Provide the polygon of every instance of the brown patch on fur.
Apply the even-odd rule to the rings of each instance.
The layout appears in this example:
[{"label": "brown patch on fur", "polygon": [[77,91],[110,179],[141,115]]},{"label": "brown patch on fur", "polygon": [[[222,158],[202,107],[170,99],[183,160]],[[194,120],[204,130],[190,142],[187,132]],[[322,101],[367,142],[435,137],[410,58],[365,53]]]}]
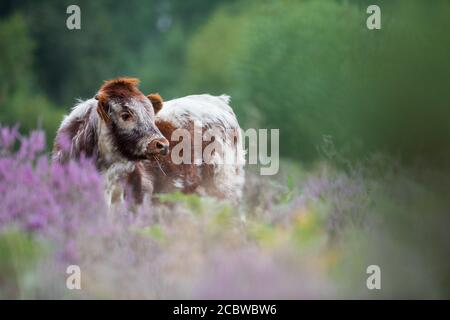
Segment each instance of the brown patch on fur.
[{"label": "brown patch on fur", "polygon": [[135,78],[118,78],[111,80],[105,81],[95,97],[98,101],[98,106],[97,111],[102,120],[106,122],[106,123],[110,123],[109,111],[109,107],[108,103],[110,99],[115,99],[120,101],[128,99],[131,97],[135,97],[143,99],[144,97],[143,93],[138,89],[139,80]]},{"label": "brown patch on fur", "polygon": [[96,98],[99,102],[99,107],[100,105],[107,114],[108,112],[108,102],[110,99],[114,99],[118,101],[123,101],[127,100],[132,97],[144,100],[145,98],[144,94],[138,89],[139,80],[135,78],[116,78],[118,79],[109,80],[104,83],[97,93]]},{"label": "brown patch on fur", "polygon": [[170,122],[157,119],[155,122],[156,125],[160,131],[164,136],[170,143],[171,136],[174,130],[175,131],[177,129],[174,125],[174,124]]},{"label": "brown patch on fur", "polygon": [[151,102],[153,106],[155,114],[159,112],[162,109],[163,105],[163,100],[161,96],[157,93],[154,93],[147,95],[147,97]]},{"label": "brown patch on fur", "polygon": [[119,78],[111,80],[106,81],[99,90],[98,97],[105,96],[108,98],[112,98],[114,97],[119,98],[123,97],[124,98],[128,97],[131,95],[142,95],[141,91],[138,88],[139,84],[139,80],[135,78]]},{"label": "brown patch on fur", "polygon": [[[188,194],[197,192],[199,187],[203,187],[207,193],[216,197],[221,198],[226,197],[223,193],[219,191],[214,181],[214,167],[212,164],[202,163],[201,165],[189,164],[174,164],[171,159],[171,152],[173,147],[179,143],[183,143],[182,139],[178,141],[171,141],[172,133],[178,128],[172,123],[167,121],[157,120],[156,125],[170,143],[169,154],[165,156],[159,156],[155,159],[146,162],[145,166],[146,172],[150,172],[154,177],[154,193],[160,193],[173,192],[176,188],[173,182],[178,181],[182,183],[181,191]],[[183,127],[190,132],[191,140],[191,160],[194,161],[194,125],[190,123]],[[202,141],[202,152],[212,141]],[[203,133],[210,128],[205,125],[202,129]]]}]

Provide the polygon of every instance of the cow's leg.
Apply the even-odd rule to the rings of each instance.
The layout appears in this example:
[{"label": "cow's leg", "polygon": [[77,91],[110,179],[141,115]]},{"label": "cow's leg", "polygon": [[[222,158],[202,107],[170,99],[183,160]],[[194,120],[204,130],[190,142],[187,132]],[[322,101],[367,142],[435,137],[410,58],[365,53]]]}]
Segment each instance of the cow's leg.
[{"label": "cow's leg", "polygon": [[130,161],[125,162],[121,162],[115,163],[109,167],[106,171],[105,176],[105,193],[106,201],[109,207],[113,204],[118,203],[122,203],[124,200],[124,189],[121,183],[121,180],[127,177],[135,168],[135,164]]}]

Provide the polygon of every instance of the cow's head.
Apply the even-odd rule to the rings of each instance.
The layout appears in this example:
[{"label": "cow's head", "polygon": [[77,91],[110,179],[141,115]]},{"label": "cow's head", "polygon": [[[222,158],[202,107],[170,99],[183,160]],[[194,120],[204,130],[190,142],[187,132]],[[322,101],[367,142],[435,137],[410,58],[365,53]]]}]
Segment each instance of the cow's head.
[{"label": "cow's head", "polygon": [[98,103],[97,111],[101,119],[108,129],[108,134],[113,144],[122,155],[129,160],[136,160],[147,159],[153,155],[160,154],[167,154],[169,145],[168,141],[161,133],[155,124],[155,113],[161,109],[162,105],[162,98],[157,94],[146,96],[138,89],[139,80],[132,78],[119,78],[112,80],[106,81],[96,96]]}]

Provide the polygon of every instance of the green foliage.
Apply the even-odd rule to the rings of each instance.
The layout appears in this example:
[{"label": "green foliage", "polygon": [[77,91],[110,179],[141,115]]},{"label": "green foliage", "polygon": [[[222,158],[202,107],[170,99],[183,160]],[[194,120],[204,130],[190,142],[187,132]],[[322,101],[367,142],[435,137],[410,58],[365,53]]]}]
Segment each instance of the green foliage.
[{"label": "green foliage", "polygon": [[169,204],[183,206],[188,209],[189,214],[200,215],[208,214],[214,212],[216,216],[215,219],[218,223],[222,223],[226,224],[226,222],[229,218],[232,212],[232,209],[229,203],[225,202],[219,202],[212,198],[198,195],[199,194],[185,194],[181,192],[177,191],[177,192],[165,194],[161,194],[157,195],[159,201],[164,204]]},{"label": "green foliage", "polygon": [[292,199],[294,194],[295,188],[294,179],[292,175],[288,175],[287,180],[287,191],[281,194],[279,200],[277,201],[281,204],[289,203]]},{"label": "green foliage", "polygon": [[283,155],[312,161],[318,157],[317,149],[322,143],[324,136],[331,137],[339,150],[348,150],[351,157],[360,157],[374,151],[383,151],[402,156],[408,160],[420,157],[436,160],[443,154],[449,154],[447,139],[450,134],[450,127],[445,120],[450,114],[448,105],[450,62],[450,39],[448,34],[450,5],[446,2],[395,1],[384,6],[383,2],[382,30],[370,31],[365,26],[367,15],[362,5],[332,1],[292,1],[286,0],[242,5],[241,10],[230,7],[219,10],[193,39],[188,48],[186,80],[192,92],[207,88],[213,92],[226,91],[236,98],[233,105],[245,126],[257,124],[263,127],[280,128]]},{"label": "green foliage", "polygon": [[246,22],[247,17],[243,15],[237,15],[232,12],[239,7],[237,6],[223,7],[216,11],[208,23],[204,26],[192,37],[187,45],[186,69],[184,75],[185,79],[181,85],[182,90],[186,94],[199,91],[204,92],[209,92],[213,94],[221,94],[233,87],[234,79],[234,75],[231,69],[231,65],[237,54],[240,47],[240,40],[242,36],[242,27]]},{"label": "green foliage", "polygon": [[202,208],[201,204],[202,200],[197,194],[186,194],[179,192],[173,192],[175,193],[166,194],[162,194],[158,195],[158,199],[163,203],[181,203],[187,205],[188,208],[194,213],[200,213]]},{"label": "green foliage", "polygon": [[32,238],[29,234],[25,234],[14,230],[0,232],[0,282],[2,289],[0,292],[0,298],[4,296],[4,298],[13,296],[20,297],[26,290],[29,284],[26,280],[27,274],[32,270],[39,258],[42,258],[44,253],[42,246]]},{"label": "green foliage", "polygon": [[5,80],[0,83],[0,122],[8,124],[12,124],[19,123],[23,131],[26,132],[39,127],[45,129],[49,138],[46,140],[51,144],[57,128],[62,118],[63,111],[55,108],[51,101],[37,89],[31,67],[33,62],[34,43],[31,37],[23,16],[19,14],[15,14],[0,23],[0,77]]},{"label": "green foliage", "polygon": [[184,67],[186,44],[191,33],[208,17],[208,13],[224,0],[187,2],[183,1],[147,0],[132,0],[125,2],[106,0],[93,1],[81,0],[76,3],[81,9],[81,30],[67,30],[66,25],[66,9],[73,1],[46,0],[37,2],[27,1],[8,2],[0,6],[0,75],[3,80],[0,84],[0,122],[11,124],[20,122],[22,130],[27,131],[39,125],[46,130],[50,145],[62,117],[74,103],[76,98],[91,98],[104,80],[124,75],[141,78],[143,91],[160,92],[164,97],[179,96],[181,91],[177,89],[180,79],[179,75]]},{"label": "green foliage", "polygon": [[[66,7],[73,3],[69,1],[46,1],[29,3],[25,7],[27,13],[26,17],[37,45],[36,52],[36,62],[34,69],[44,91],[55,102],[69,106],[73,104],[75,97],[91,97],[101,82],[121,72],[126,72],[125,63],[129,57],[124,54],[120,55],[120,47],[128,45],[122,42],[122,34],[115,34],[114,27],[118,28],[124,26],[112,23],[108,16],[110,8],[97,1],[80,1],[76,4],[81,8],[82,29],[78,31],[71,31],[66,28]],[[129,23],[133,23],[132,19]]]},{"label": "green foliage", "polygon": [[[40,1],[9,4],[10,10],[0,22],[0,74],[4,80],[0,85],[0,122],[27,122],[21,126],[26,129],[41,122],[51,139],[63,112],[55,112],[54,104],[67,111],[77,97],[87,98],[92,96],[103,80],[122,75],[141,77],[144,92],[161,92],[165,99],[195,93],[230,94],[239,120],[244,127],[280,128],[282,156],[312,162],[322,156],[324,141],[333,141],[335,149],[351,158],[362,158],[374,151],[385,152],[412,161],[418,158],[442,162],[450,153],[447,138],[450,134],[448,122],[449,108],[450,39],[448,34],[450,5],[447,1],[336,1],[330,0],[308,1],[217,1],[174,2],[134,0],[119,3],[108,0],[79,2],[82,12],[82,30],[70,31],[65,26],[65,10],[70,1]],[[366,6],[375,3],[382,7],[382,30],[372,31],[366,28]]]},{"label": "green foliage", "polygon": [[158,224],[155,224],[148,226],[139,230],[138,233],[144,236],[147,236],[159,242],[164,242],[166,239],[165,235],[160,225]]},{"label": "green foliage", "polygon": [[32,57],[32,51],[34,47],[34,44],[29,35],[26,24],[22,16],[18,14],[14,14],[6,20],[0,22],[0,77],[2,80],[0,84],[0,106],[8,94],[19,86],[21,82],[28,80],[27,75],[29,78],[29,68],[31,67]]},{"label": "green foliage", "polygon": [[133,69],[133,74],[140,78],[143,87],[147,90],[145,93],[158,92],[164,97],[178,97],[182,94],[176,88],[178,84],[178,80],[175,76],[183,69],[184,61],[183,48],[187,37],[186,32],[181,25],[177,24],[164,34],[164,41],[150,41],[146,43],[140,61]]}]

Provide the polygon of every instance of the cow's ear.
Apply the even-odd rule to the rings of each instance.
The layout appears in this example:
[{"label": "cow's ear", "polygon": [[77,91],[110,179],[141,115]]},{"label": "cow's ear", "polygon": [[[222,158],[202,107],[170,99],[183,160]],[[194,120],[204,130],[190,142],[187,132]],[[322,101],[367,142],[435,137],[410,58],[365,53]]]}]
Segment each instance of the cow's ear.
[{"label": "cow's ear", "polygon": [[151,102],[153,106],[155,114],[156,114],[162,109],[163,105],[163,100],[161,96],[157,93],[154,93],[147,95],[147,97]]},{"label": "cow's ear", "polygon": [[98,100],[97,111],[97,112],[100,117],[105,123],[109,123],[111,121],[110,114],[109,105],[106,99],[101,95],[96,95],[95,99]]}]

